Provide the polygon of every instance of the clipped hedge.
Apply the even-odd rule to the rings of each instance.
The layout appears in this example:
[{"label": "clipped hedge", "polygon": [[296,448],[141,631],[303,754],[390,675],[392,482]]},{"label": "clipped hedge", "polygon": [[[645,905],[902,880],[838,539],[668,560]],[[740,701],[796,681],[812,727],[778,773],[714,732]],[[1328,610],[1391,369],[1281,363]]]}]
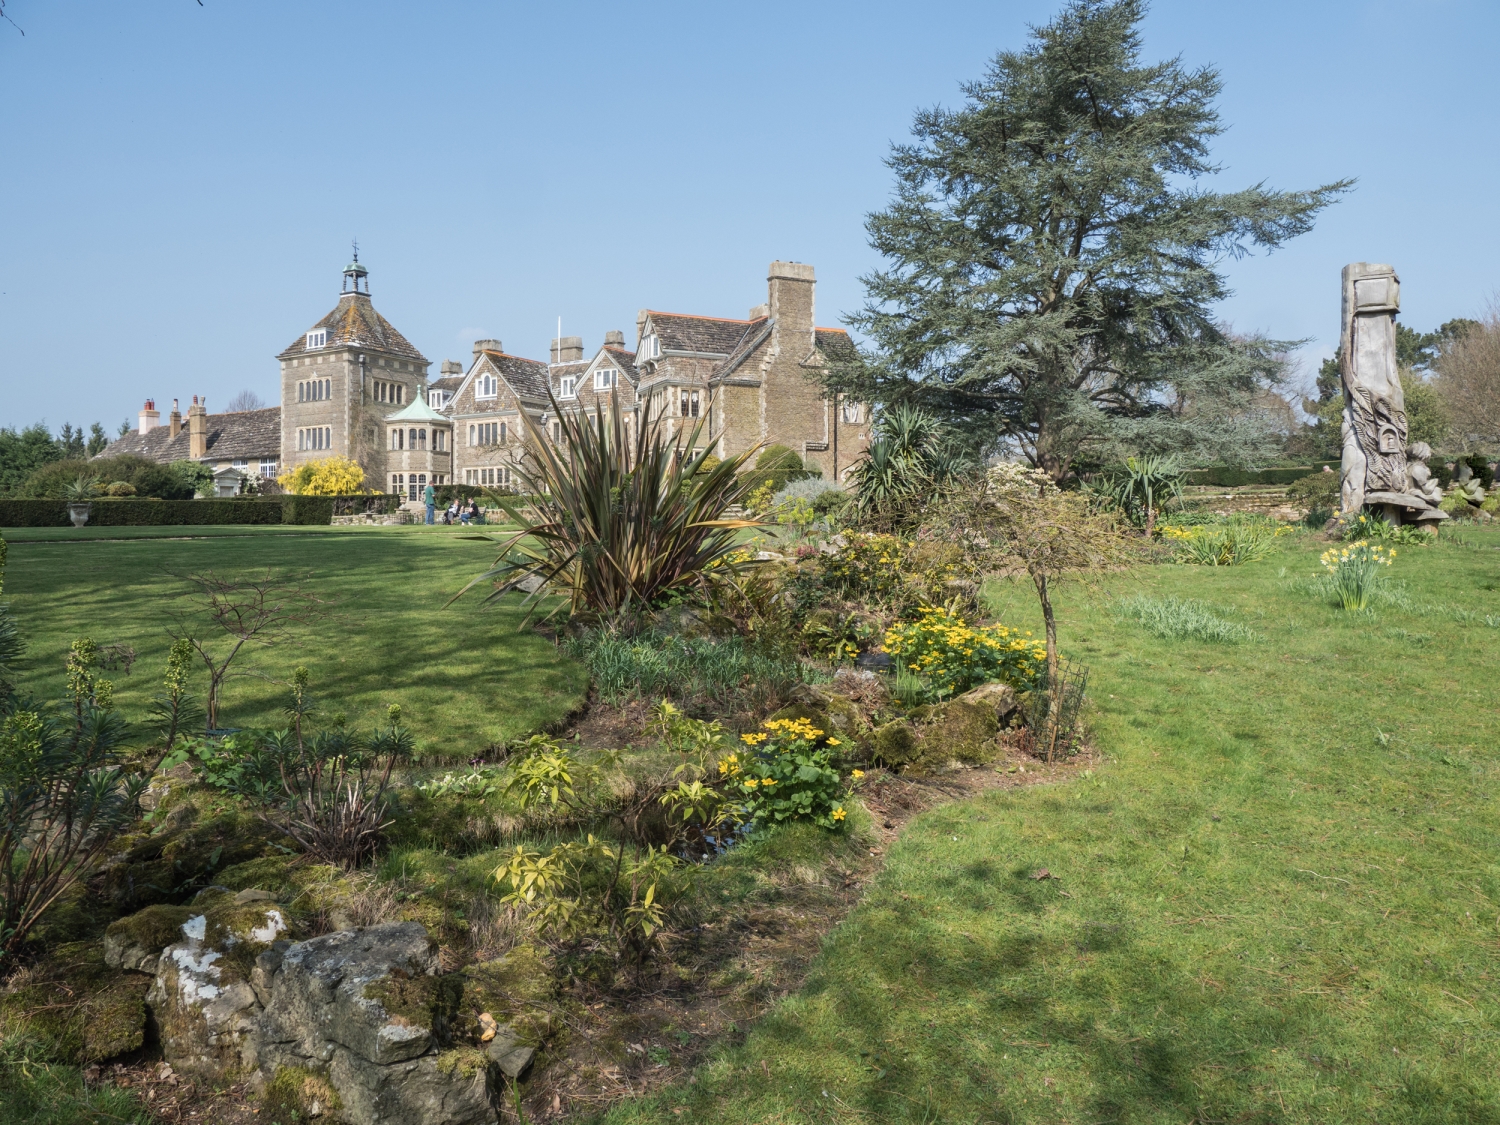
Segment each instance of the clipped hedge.
[{"label": "clipped hedge", "polygon": [[1330,461],[1301,466],[1270,468],[1259,470],[1249,470],[1225,466],[1216,466],[1205,469],[1188,471],[1184,474],[1183,483],[1189,485],[1203,485],[1219,487],[1237,487],[1249,485],[1274,485],[1289,484],[1321,469],[1324,464],[1328,464],[1338,471],[1339,461]]},{"label": "clipped hedge", "polygon": [[[263,525],[284,523],[281,500],[228,499],[168,500],[125,498],[105,498],[92,500],[87,526],[190,526],[238,524]],[[71,527],[67,502],[58,500],[0,500],[0,527]]]},{"label": "clipped hedge", "polygon": [[282,513],[280,522],[295,525],[329,525],[333,517],[336,498],[327,496],[297,495],[290,495],[282,498]]}]

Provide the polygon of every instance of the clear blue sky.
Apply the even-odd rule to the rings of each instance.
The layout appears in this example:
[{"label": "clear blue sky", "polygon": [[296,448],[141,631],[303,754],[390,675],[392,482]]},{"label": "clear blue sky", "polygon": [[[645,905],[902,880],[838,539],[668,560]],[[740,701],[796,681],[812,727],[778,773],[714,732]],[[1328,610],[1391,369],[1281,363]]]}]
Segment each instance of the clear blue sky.
[{"label": "clear blue sky", "polygon": [[[858,276],[875,265],[861,222],[889,197],[888,144],[905,136],[915,107],[959,101],[958,86],[1057,9],[1043,0],[996,2],[527,3],[240,0],[8,0],[7,11],[26,34],[0,23],[0,425],[133,420],[142,400],[207,394],[212,408],[246,387],[275,402],[277,353],[333,306],[351,238],[358,237],[378,308],[431,360],[468,359],[474,338],[493,335],[516,353],[544,357],[557,317],[592,350],[611,327],[632,333],[638,307],[737,316],[764,298],[765,265],[777,257],[816,264],[820,323],[835,324],[862,299]],[[1493,96],[1500,4],[1481,0],[1156,0],[1144,28],[1148,55],[1219,66],[1225,80],[1219,185],[1302,188],[1353,175],[1359,188],[1289,249],[1232,263],[1224,316],[1238,328],[1313,339],[1306,360],[1328,354],[1337,335],[1339,268],[1350,260],[1390,261],[1403,277],[1404,322],[1424,331],[1455,315],[1478,315],[1496,289],[1497,116]]]}]

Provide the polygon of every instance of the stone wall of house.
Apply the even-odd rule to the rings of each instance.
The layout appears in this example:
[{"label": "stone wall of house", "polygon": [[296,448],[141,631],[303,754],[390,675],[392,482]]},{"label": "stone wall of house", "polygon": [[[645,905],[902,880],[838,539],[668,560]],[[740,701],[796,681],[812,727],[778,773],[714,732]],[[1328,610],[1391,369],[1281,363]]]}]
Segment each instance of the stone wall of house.
[{"label": "stone wall of house", "polygon": [[[337,455],[351,458],[360,464],[371,487],[386,487],[389,473],[400,469],[388,469],[385,418],[416,400],[426,383],[426,367],[410,360],[352,347],[333,349],[281,362],[282,429],[281,462],[285,472],[305,462]],[[324,426],[332,429],[332,447],[320,450],[298,450],[298,430]],[[298,384],[323,378],[332,380],[332,396],[323,400],[298,402]],[[374,393],[376,380],[404,386],[401,404],[376,402]],[[358,358],[362,353],[366,358],[362,388]]]}]

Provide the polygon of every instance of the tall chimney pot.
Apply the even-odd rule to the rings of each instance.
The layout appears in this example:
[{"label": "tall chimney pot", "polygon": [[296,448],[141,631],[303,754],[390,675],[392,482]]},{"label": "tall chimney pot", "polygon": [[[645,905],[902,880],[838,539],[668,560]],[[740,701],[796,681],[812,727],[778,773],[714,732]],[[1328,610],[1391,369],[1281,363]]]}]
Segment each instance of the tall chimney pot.
[{"label": "tall chimney pot", "polygon": [[169,416],[170,438],[176,438],[181,431],[182,425],[182,418],[179,407],[179,400],[174,398],[171,412]]},{"label": "tall chimney pot", "polygon": [[584,355],[583,338],[578,336],[567,336],[553,339],[551,347],[551,363],[559,364],[582,361]]},{"label": "tall chimney pot", "polygon": [[473,347],[473,356],[476,360],[482,352],[486,351],[503,352],[502,341],[495,339],[483,339],[481,340],[476,340]]},{"label": "tall chimney pot", "polygon": [[189,439],[189,456],[193,461],[202,460],[206,455],[207,426],[206,400],[202,401],[195,395],[193,404],[189,411],[188,417]]},{"label": "tall chimney pot", "polygon": [[143,434],[148,433],[159,425],[160,419],[160,412],[155,409],[154,400],[148,399],[139,413],[138,422],[138,433]]}]

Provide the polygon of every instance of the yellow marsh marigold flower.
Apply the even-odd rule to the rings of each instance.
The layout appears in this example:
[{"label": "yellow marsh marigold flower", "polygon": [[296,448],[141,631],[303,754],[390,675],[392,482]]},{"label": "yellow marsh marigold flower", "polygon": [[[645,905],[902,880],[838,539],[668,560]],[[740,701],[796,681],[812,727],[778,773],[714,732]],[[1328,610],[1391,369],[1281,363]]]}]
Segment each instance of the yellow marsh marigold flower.
[{"label": "yellow marsh marigold flower", "polygon": [[827,745],[832,746],[836,746],[841,745],[841,741],[832,737],[827,740]]},{"label": "yellow marsh marigold flower", "polygon": [[851,773],[851,777],[856,780],[862,779],[865,775],[864,771],[855,768]]},{"label": "yellow marsh marigold flower", "polygon": [[764,733],[747,733],[740,736],[741,740],[747,744],[752,746],[764,741],[769,737]]},{"label": "yellow marsh marigold flower", "polygon": [[838,822],[844,820],[846,816],[845,810],[841,807],[837,807],[832,811],[831,816],[834,821]]}]

